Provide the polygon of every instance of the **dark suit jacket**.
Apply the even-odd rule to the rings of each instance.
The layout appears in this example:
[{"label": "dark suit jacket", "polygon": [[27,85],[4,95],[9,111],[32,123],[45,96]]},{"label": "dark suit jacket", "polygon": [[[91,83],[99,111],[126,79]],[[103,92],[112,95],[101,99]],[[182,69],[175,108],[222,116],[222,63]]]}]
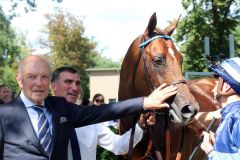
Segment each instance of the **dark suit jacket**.
[{"label": "dark suit jacket", "polygon": [[[112,104],[107,104],[100,107],[88,107],[82,106],[80,107],[77,105],[69,103],[63,98],[59,97],[48,97],[45,101],[45,105],[49,110],[52,114],[53,129],[52,130],[52,153],[50,159],[59,160],[63,160],[67,159],[67,148],[69,140],[70,133],[73,128],[84,126],[86,125],[115,119],[132,114],[144,112],[142,105],[142,98],[138,98],[116,103]],[[11,103],[4,105],[0,105],[0,160],[14,160],[18,159],[27,160],[44,160],[48,159],[48,158],[37,137],[34,130],[26,109],[20,97],[19,96],[16,100]]]}]

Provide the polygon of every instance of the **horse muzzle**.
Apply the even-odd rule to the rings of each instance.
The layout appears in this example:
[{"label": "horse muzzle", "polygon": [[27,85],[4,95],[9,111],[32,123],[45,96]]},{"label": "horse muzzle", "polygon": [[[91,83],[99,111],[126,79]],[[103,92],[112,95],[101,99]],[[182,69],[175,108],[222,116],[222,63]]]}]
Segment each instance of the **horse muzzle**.
[{"label": "horse muzzle", "polygon": [[196,114],[197,113],[197,109],[194,106],[190,105],[185,105],[179,110],[175,104],[173,104],[175,103],[171,104],[171,109],[170,107],[169,114],[170,120],[176,123],[178,123],[182,125],[185,125],[192,121],[192,120]]}]

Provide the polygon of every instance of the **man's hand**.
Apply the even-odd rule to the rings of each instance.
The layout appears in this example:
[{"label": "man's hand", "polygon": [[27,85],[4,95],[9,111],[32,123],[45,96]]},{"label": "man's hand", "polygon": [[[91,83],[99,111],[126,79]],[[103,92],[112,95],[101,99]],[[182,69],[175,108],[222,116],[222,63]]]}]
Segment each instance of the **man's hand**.
[{"label": "man's hand", "polygon": [[146,110],[152,110],[164,108],[169,107],[169,106],[166,102],[165,104],[165,100],[169,98],[177,93],[177,87],[173,85],[166,87],[166,84],[162,84],[156,89],[147,97],[144,98],[143,107]]},{"label": "man's hand", "polygon": [[149,113],[141,114],[141,115],[138,121],[138,124],[142,130],[146,131],[148,128],[148,126],[153,125],[154,125],[156,120],[155,118],[155,114],[152,112],[147,112]]},{"label": "man's hand", "polygon": [[204,131],[203,133],[204,139],[203,137],[203,141],[201,145],[201,149],[205,151],[207,155],[208,154],[213,150],[214,137],[214,133],[212,132],[208,133]]},{"label": "man's hand", "polygon": [[155,118],[155,114],[152,112],[148,113],[150,112],[143,114],[141,114],[141,115],[138,122],[142,127],[146,127],[148,125],[154,125],[156,120]]}]

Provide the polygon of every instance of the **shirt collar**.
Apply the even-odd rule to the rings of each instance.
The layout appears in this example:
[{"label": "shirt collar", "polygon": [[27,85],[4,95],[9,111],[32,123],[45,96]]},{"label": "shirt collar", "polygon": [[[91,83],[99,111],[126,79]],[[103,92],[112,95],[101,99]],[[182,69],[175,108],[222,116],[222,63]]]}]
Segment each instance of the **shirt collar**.
[{"label": "shirt collar", "polygon": [[231,112],[235,112],[236,108],[238,111],[240,107],[240,101],[235,101],[237,102],[233,102],[227,105],[223,108],[222,108],[221,112],[222,118],[222,120],[225,118],[227,114]]},{"label": "shirt collar", "polygon": [[[21,90],[20,96],[26,108],[31,107],[37,105],[33,103],[35,102],[33,102],[26,97],[25,95]],[[41,105],[45,106],[44,105],[44,100]]]}]

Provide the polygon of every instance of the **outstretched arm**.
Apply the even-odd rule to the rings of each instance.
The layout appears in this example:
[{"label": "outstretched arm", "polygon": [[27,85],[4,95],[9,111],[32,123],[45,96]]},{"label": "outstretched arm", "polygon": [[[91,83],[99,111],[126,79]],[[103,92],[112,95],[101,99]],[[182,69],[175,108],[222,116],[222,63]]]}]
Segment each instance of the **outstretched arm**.
[{"label": "outstretched arm", "polygon": [[[129,144],[131,132],[131,129],[127,132],[122,135],[117,135],[111,131],[109,127],[102,125],[104,124],[98,124],[98,132],[97,130],[98,136],[98,145],[110,151],[116,155],[123,155],[128,153],[129,148]],[[137,123],[135,127],[134,142],[134,147],[141,140],[143,135],[143,131],[139,126]]]},{"label": "outstretched arm", "polygon": [[[149,96],[130,99],[122,101],[115,103],[104,104],[100,106],[96,106],[88,107],[86,106],[78,107],[78,105],[67,103],[69,104],[64,105],[64,109],[68,111],[67,117],[73,124],[75,128],[81,127],[84,126],[91,124],[107,121],[115,119],[120,119],[121,117],[136,114],[142,113],[146,113],[147,111],[164,108],[169,107],[169,105],[164,101],[177,93],[177,87],[175,86],[167,86],[166,88],[166,84],[162,84],[162,85],[153,91]],[[63,98],[62,102],[59,101],[58,100],[59,105],[63,106]],[[56,103],[55,103],[56,107],[58,104]],[[57,99],[56,96],[55,99]]]}]

